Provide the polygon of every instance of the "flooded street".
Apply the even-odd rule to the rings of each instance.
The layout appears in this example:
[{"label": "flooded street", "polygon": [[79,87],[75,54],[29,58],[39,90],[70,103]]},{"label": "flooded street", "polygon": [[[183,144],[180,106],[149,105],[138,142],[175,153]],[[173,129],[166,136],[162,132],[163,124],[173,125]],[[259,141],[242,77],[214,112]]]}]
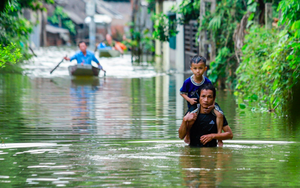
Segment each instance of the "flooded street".
[{"label": "flooded street", "polygon": [[178,130],[186,108],[184,100],[179,94],[179,90],[188,75],[159,73],[151,65],[145,64],[133,67],[129,54],[119,58],[98,58],[102,66],[107,71],[106,78],[102,71],[99,78],[89,79],[76,79],[69,76],[67,67],[77,62],[63,62],[53,74],[49,73],[66,54],[71,55],[78,49],[43,48],[35,52],[38,56],[23,64],[26,75],[14,74],[0,74],[0,136],[2,140],[0,147],[0,187],[53,187],[57,186],[76,187],[245,187],[267,187],[299,186],[300,182],[300,149],[300,129],[286,118],[276,118],[275,114],[254,112],[239,109],[234,99],[233,92],[225,91],[217,91],[217,101],[223,109],[234,136],[233,140],[224,141],[224,148],[191,148],[178,138]]}]

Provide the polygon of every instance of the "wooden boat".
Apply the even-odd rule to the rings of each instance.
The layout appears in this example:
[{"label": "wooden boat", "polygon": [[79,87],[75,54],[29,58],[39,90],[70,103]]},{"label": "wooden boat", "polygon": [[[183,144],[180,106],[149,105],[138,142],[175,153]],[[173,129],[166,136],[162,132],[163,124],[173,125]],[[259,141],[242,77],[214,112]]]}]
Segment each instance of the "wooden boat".
[{"label": "wooden boat", "polygon": [[81,77],[75,76],[77,77],[73,77],[71,81],[71,87],[76,88],[74,87],[81,86],[100,86],[100,79],[96,77],[92,76],[88,77],[84,76],[86,77]]},{"label": "wooden boat", "polygon": [[70,66],[68,67],[69,73],[72,76],[99,76],[100,69],[97,68],[92,66],[93,65],[86,65],[76,64],[78,65]]},{"label": "wooden boat", "polygon": [[98,49],[99,51],[99,57],[118,57],[120,56],[120,52],[116,50],[108,49]]}]

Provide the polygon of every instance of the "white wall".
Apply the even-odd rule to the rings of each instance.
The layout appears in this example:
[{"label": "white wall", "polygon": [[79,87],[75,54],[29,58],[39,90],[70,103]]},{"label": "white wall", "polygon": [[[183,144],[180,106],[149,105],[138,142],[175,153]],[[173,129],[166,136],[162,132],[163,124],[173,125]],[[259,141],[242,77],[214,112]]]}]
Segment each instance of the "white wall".
[{"label": "white wall", "polygon": [[[163,42],[163,70],[165,71],[169,71],[170,69],[170,51],[169,42]],[[171,10],[172,6],[176,5],[176,2],[172,1],[163,1],[163,13],[166,14]]]},{"label": "white wall", "polygon": [[[178,25],[177,30],[179,32],[176,37],[176,68],[177,72],[181,73],[184,72],[184,34],[184,30],[182,25]],[[183,0],[176,0],[177,5],[179,5],[182,1]],[[178,14],[177,13],[176,18],[178,18],[181,16]]]}]

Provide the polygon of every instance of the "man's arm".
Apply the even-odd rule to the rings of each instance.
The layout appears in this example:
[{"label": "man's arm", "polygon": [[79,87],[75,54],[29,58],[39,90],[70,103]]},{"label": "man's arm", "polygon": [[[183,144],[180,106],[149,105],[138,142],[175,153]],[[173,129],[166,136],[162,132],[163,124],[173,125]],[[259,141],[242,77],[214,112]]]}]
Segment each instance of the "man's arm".
[{"label": "man's arm", "polygon": [[98,68],[103,70],[104,71],[105,71],[98,60],[93,53],[93,57],[92,60],[98,64]]},{"label": "man's arm", "polygon": [[214,134],[214,133],[201,136],[200,141],[203,145],[204,145],[214,139],[221,140],[231,139],[233,138],[233,134],[230,127],[227,125],[228,126],[223,126],[223,129],[224,133],[220,133]]},{"label": "man's arm", "polygon": [[96,58],[94,54],[93,55],[92,60],[98,64],[99,66],[100,64],[100,63],[97,58]]},{"label": "man's arm", "polygon": [[116,51],[117,50],[122,54],[125,52],[123,50],[116,42],[115,47]]},{"label": "man's arm", "polygon": [[193,113],[188,113],[183,119],[180,127],[178,131],[179,135],[180,140],[181,139],[185,139],[184,138],[186,135],[189,129],[191,128],[195,121],[197,117],[197,114]]},{"label": "man's arm", "polygon": [[71,57],[70,58],[66,56],[66,57],[63,58],[66,60],[71,61],[75,59],[76,59],[77,54],[76,54]]}]

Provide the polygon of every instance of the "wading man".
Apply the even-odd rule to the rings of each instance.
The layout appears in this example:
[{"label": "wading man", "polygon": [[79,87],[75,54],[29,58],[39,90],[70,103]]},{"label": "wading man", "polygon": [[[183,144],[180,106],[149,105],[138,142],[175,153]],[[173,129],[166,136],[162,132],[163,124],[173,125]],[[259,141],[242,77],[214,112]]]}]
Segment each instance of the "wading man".
[{"label": "wading man", "polygon": [[85,42],[81,41],[80,41],[78,45],[80,51],[76,53],[76,54],[69,58],[70,57],[66,57],[63,59],[71,61],[75,59],[76,59],[78,64],[87,64],[91,65],[92,60],[98,64],[98,68],[103,70],[104,71],[102,66],[101,66],[99,62],[96,58],[94,54],[94,53],[90,52],[92,51],[87,50],[87,46]]},{"label": "wading man", "polygon": [[232,139],[233,137],[232,132],[228,124],[226,119],[224,115],[223,128],[222,127],[223,133],[218,133],[215,113],[214,115],[213,110],[207,111],[207,108],[213,104],[215,100],[216,96],[216,91],[214,87],[210,84],[203,86],[200,90],[199,98],[200,108],[198,114],[194,113],[189,113],[184,117],[181,125],[178,131],[180,139],[184,139],[188,131],[190,134],[190,146],[203,147],[217,147],[217,140],[221,140]]}]

